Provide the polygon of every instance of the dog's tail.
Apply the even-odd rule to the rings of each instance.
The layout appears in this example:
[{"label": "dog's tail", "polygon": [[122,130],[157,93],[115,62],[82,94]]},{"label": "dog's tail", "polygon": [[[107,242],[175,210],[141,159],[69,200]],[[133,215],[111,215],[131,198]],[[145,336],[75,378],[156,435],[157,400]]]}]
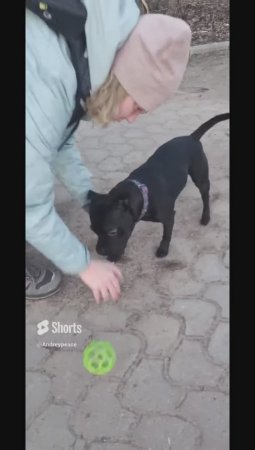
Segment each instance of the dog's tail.
[{"label": "dog's tail", "polygon": [[219,122],[226,120],[230,118],[230,113],[226,113],[224,114],[218,115],[212,118],[203,124],[191,134],[192,137],[197,140],[200,140],[203,135],[212,127]]}]

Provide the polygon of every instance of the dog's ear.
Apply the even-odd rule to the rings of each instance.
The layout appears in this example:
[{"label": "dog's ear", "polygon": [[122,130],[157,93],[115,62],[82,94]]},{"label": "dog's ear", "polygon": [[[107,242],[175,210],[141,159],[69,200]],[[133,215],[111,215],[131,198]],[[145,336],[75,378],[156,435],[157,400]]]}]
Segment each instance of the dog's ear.
[{"label": "dog's ear", "polygon": [[87,196],[88,199],[90,203],[96,201],[104,201],[108,199],[108,194],[103,194],[95,192],[96,191],[89,190]]},{"label": "dog's ear", "polygon": [[137,220],[140,214],[141,206],[141,204],[140,199],[134,196],[130,196],[132,197],[126,198],[118,199],[118,205],[122,210],[130,212],[135,222]]},{"label": "dog's ear", "polygon": [[87,195],[87,199],[90,201],[97,199],[101,194],[99,194],[96,192],[92,190],[89,190]]},{"label": "dog's ear", "polygon": [[131,186],[124,183],[120,183],[120,184],[116,186],[110,191],[109,195],[112,203],[116,202],[127,210],[129,210],[135,222],[137,220],[140,214],[141,208],[141,200],[140,196],[137,196],[135,190],[129,188]]}]

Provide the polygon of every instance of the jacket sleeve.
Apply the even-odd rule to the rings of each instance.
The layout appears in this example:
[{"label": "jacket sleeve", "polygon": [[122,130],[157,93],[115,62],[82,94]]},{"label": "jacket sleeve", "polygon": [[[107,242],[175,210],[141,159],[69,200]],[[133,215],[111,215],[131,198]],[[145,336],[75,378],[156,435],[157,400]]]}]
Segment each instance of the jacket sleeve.
[{"label": "jacket sleeve", "polygon": [[54,207],[54,175],[51,169],[50,163],[43,157],[28,139],[26,141],[26,237],[27,241],[64,272],[71,274],[77,274],[86,268],[90,260],[89,251],[70,231],[62,220],[58,215]]},{"label": "jacket sleeve", "polygon": [[91,187],[91,174],[84,164],[81,158],[80,152],[76,146],[74,136],[71,136],[70,138],[61,150],[55,153],[52,165],[53,170],[56,176],[66,187],[70,193],[74,198],[78,200],[82,207],[88,204],[87,198],[87,194]]}]

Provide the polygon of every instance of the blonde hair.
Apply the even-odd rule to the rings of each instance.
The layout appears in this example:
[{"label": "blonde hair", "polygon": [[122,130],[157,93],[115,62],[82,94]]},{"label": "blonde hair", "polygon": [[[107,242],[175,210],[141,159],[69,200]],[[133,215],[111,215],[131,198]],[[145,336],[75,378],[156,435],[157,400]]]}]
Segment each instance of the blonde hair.
[{"label": "blonde hair", "polygon": [[111,70],[106,80],[99,89],[94,92],[87,100],[85,104],[88,116],[92,121],[99,124],[103,126],[107,126],[113,119],[114,115],[118,112],[118,108],[120,104],[128,95],[128,94]]},{"label": "blonde hair", "polygon": [[[118,111],[118,109],[121,103],[128,95],[128,94],[111,70],[107,78],[100,88],[96,91],[88,98],[83,106],[86,111],[88,116],[94,123],[98,123],[104,127],[108,125],[112,121],[114,116]],[[144,13],[149,13],[149,9],[146,0],[141,0],[143,7]]]}]

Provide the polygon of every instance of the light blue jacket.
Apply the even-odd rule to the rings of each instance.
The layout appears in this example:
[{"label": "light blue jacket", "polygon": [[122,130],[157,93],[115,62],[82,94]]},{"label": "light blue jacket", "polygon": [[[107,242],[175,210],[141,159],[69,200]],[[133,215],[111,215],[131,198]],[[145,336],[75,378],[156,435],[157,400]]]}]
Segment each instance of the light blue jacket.
[{"label": "light blue jacket", "polygon": [[[75,95],[77,86],[75,73],[64,38],[55,34],[45,23],[30,11],[26,11],[26,240],[49,259],[64,272],[71,274],[77,274],[86,268],[90,260],[89,252],[86,246],[75,237],[58,215],[54,207],[54,182],[55,176],[62,181],[73,196],[84,206],[87,201],[87,192],[91,188],[89,172],[83,164],[78,150],[75,145],[73,135],[59,151],[58,150],[69,132],[66,127],[71,117],[75,103]],[[81,0],[85,4],[88,15],[85,25],[92,91],[101,85],[107,77],[116,52],[126,39],[138,21],[140,12],[134,0]]]}]

